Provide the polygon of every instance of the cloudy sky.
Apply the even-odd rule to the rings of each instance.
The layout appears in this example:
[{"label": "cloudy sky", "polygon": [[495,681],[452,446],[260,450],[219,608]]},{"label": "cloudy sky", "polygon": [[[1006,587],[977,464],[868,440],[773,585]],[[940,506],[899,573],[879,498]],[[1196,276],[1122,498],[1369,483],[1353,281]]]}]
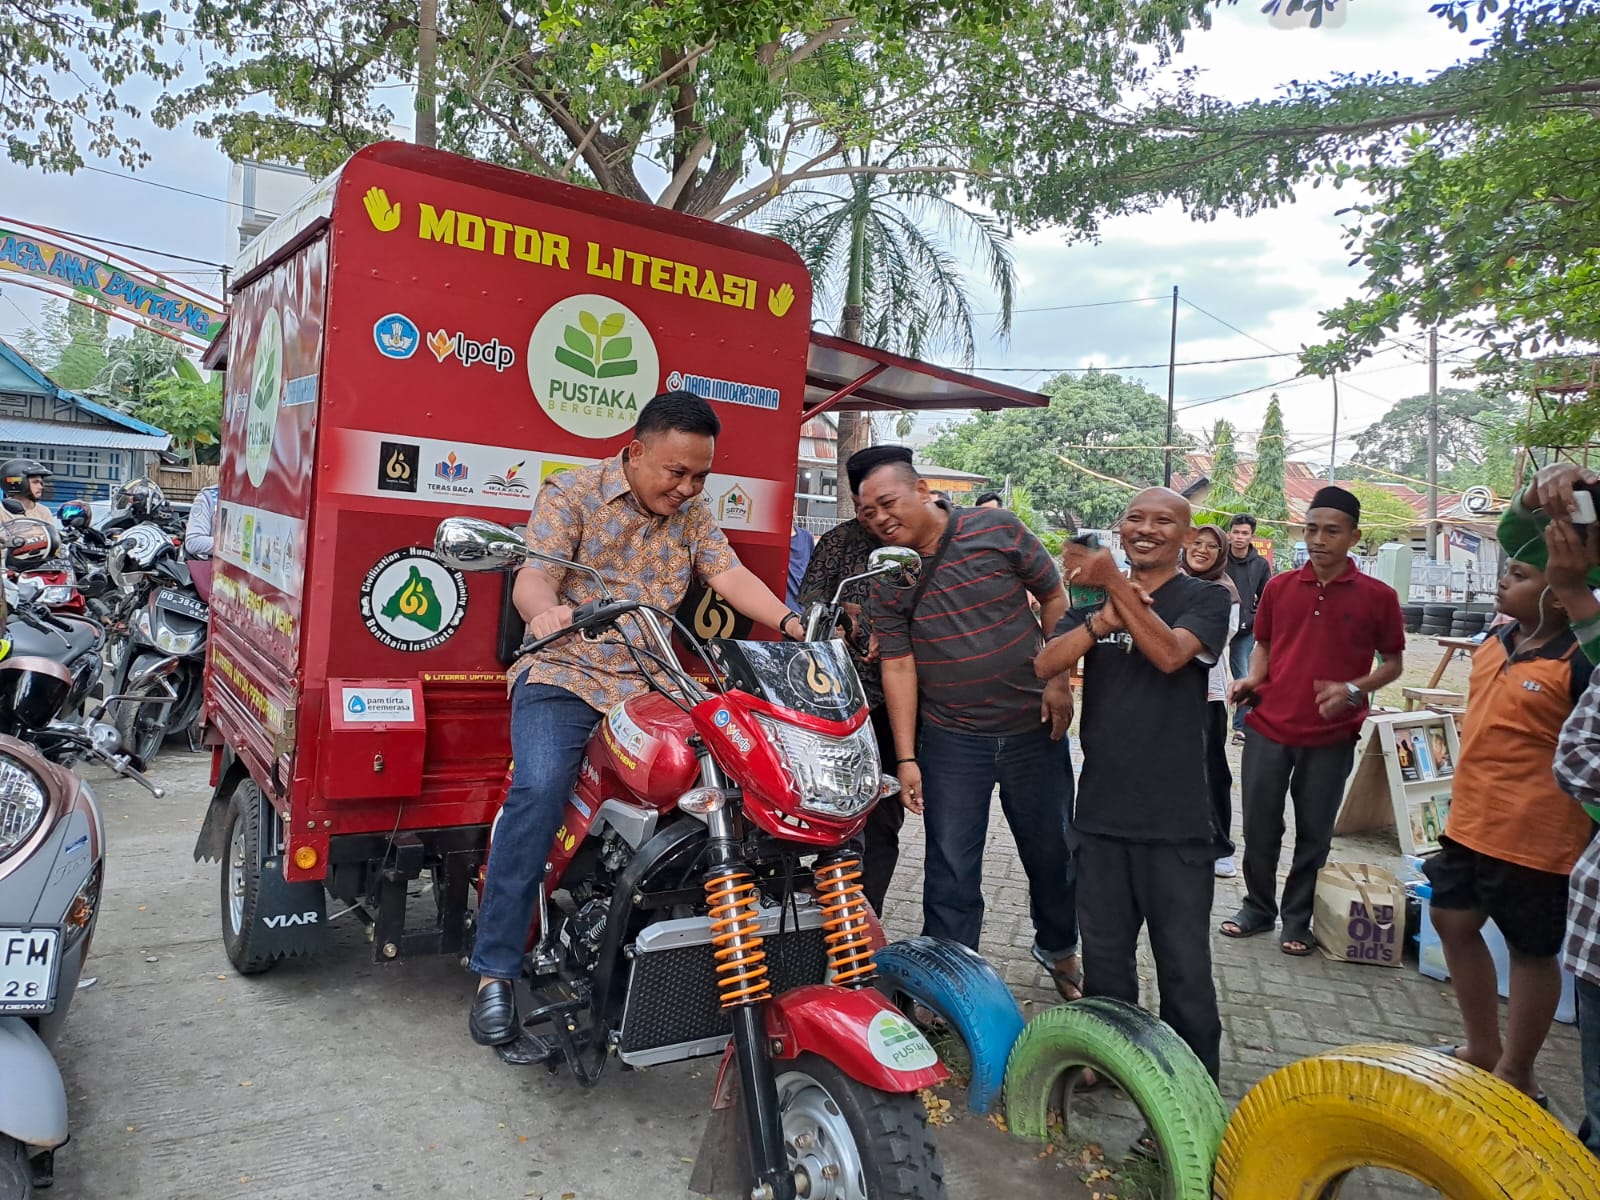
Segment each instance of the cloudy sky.
[{"label": "cloudy sky", "polygon": [[[1022,277],[1014,333],[1008,344],[982,344],[976,366],[1025,387],[1060,369],[1166,362],[1172,287],[1180,288],[1179,361],[1290,353],[1321,338],[1317,314],[1355,294],[1361,273],[1348,263],[1338,210],[1350,194],[1306,188],[1295,204],[1249,218],[1196,223],[1174,209],[1109,222],[1097,243],[1072,245],[1050,230],[1023,236],[1016,249]],[[140,130],[153,161],[134,179],[110,162],[72,176],[42,175],[0,161],[0,214],[101,238],[221,262],[238,216],[226,205],[229,164],[216,148],[187,132]],[[1424,73],[1439,69],[1470,53],[1468,40],[1428,13],[1429,0],[1345,0],[1347,17],[1340,28],[1282,30],[1269,26],[1256,0],[1218,11],[1211,32],[1193,34],[1178,66],[1200,67],[1209,90],[1237,100],[1270,95],[1279,84],[1338,71]],[[1262,388],[1296,373],[1292,357],[1179,368],[1176,392],[1182,426],[1195,432],[1224,416],[1245,432],[1258,430],[1270,391]],[[1426,368],[1420,352],[1397,346],[1356,370],[1340,387],[1340,449],[1355,429],[1378,418],[1395,400],[1426,390]],[[1325,457],[1333,426],[1331,394],[1325,381],[1301,381],[1280,387],[1294,457]],[[14,337],[38,319],[43,298],[0,277],[0,336]],[[203,267],[135,253],[148,261],[205,284]],[[1164,393],[1165,365],[1127,372]],[[1105,303],[1153,296],[1143,303]]]}]

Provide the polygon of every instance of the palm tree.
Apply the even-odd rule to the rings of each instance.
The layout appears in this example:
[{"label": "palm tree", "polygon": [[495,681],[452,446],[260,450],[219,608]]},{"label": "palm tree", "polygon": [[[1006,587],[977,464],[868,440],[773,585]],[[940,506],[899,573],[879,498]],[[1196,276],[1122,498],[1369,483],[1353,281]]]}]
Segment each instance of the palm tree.
[{"label": "palm tree", "polygon": [[[869,148],[845,153],[857,165],[875,169],[835,179],[833,185],[793,189],[763,211],[760,228],[790,244],[805,261],[813,281],[815,311],[840,311],[840,336],[915,358],[948,349],[964,366],[972,363],[978,339],[975,314],[957,250],[975,247],[999,300],[995,331],[1002,339],[1010,334],[1016,282],[1008,228],[994,217],[965,207],[948,196],[938,180],[892,174],[904,157],[901,147],[873,157]],[[841,463],[864,442],[872,427],[853,412],[840,412],[838,453]],[[840,493],[840,515],[850,515],[849,497]]]}]

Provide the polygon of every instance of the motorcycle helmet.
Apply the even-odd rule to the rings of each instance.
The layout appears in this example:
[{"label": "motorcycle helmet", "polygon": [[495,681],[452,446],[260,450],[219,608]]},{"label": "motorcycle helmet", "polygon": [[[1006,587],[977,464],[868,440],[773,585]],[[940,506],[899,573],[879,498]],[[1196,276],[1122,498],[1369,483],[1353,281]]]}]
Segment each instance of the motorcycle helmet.
[{"label": "motorcycle helmet", "polygon": [[142,477],[130,481],[121,487],[113,499],[113,507],[117,512],[130,511],[137,519],[144,520],[168,507],[166,499],[159,486],[148,478]]},{"label": "motorcycle helmet", "polygon": [[28,484],[31,477],[50,478],[53,473],[36,460],[20,458],[11,458],[0,464],[0,490],[6,496],[25,497],[32,499]]},{"label": "motorcycle helmet", "polygon": [[64,527],[80,530],[87,529],[91,523],[91,512],[87,505],[79,501],[69,501],[62,504],[58,510],[58,521]]},{"label": "motorcycle helmet", "polygon": [[17,571],[35,570],[59,554],[58,532],[47,522],[25,518],[14,518],[0,526],[0,540],[4,543],[7,567]]},{"label": "motorcycle helmet", "polygon": [[135,576],[152,569],[160,555],[173,550],[171,542],[158,529],[142,523],[122,533],[110,547],[107,558],[107,569],[113,584],[121,590],[131,590]]}]

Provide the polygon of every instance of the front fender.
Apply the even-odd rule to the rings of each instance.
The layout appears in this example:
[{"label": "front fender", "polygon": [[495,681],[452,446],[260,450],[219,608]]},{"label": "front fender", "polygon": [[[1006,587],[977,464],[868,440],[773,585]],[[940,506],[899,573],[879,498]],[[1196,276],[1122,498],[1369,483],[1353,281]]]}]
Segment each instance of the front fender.
[{"label": "front fender", "polygon": [[19,1017],[0,1017],[0,1133],[31,1147],[53,1149],[65,1143],[68,1137],[67,1100],[64,1084],[51,1052],[27,1023]]},{"label": "front fender", "polygon": [[948,1080],[949,1073],[923,1035],[876,989],[853,990],[827,985],[808,985],[785,992],[767,1004],[766,1021],[773,1061],[791,1060],[806,1052],[815,1053],[839,1067],[860,1084],[889,1093],[910,1093]]}]

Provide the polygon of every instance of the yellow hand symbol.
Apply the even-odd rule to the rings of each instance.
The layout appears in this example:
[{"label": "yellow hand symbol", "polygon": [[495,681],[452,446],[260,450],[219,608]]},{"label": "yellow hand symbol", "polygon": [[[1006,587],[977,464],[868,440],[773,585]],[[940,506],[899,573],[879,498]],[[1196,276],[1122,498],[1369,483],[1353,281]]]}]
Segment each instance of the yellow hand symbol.
[{"label": "yellow hand symbol", "polygon": [[767,304],[770,312],[775,316],[780,318],[786,315],[793,303],[795,296],[794,291],[790,284],[785,283],[776,289],[769,289]]},{"label": "yellow hand symbol", "polygon": [[391,204],[384,189],[377,187],[371,187],[365,196],[364,201],[367,212],[374,227],[381,232],[388,232],[397,228],[401,219],[401,208],[398,202]]}]

